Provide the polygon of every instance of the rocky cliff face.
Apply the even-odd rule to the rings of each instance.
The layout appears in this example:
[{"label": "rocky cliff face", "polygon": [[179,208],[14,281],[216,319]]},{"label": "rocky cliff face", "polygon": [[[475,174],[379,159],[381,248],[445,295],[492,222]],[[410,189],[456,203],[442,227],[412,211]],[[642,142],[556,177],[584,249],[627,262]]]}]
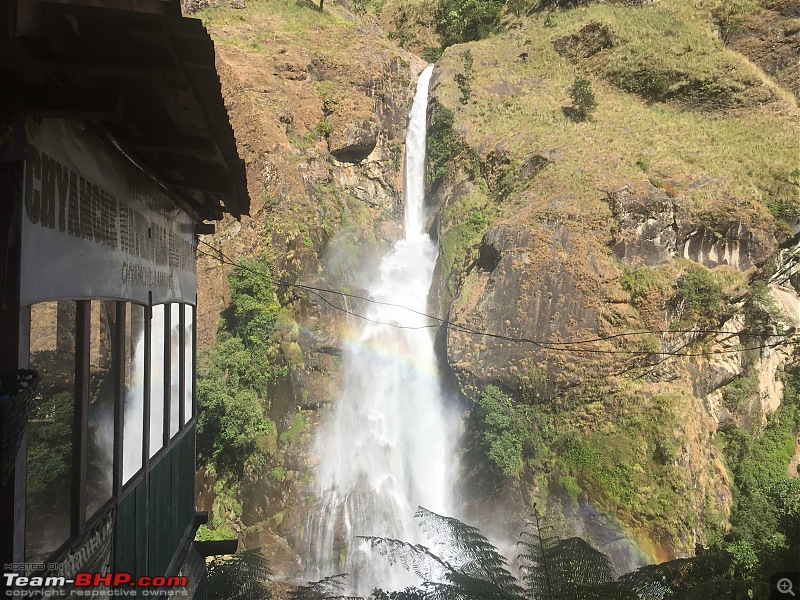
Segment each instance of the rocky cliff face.
[{"label": "rocky cliff face", "polygon": [[[756,12],[709,14],[677,1],[670,6],[606,3],[505,19],[501,33],[487,40],[449,47],[436,65],[431,92],[429,145],[431,228],[441,245],[430,309],[459,327],[444,327],[436,338],[446,376],[471,409],[464,441],[463,518],[513,539],[535,500],[559,516],[565,532],[586,537],[611,555],[619,572],[644,562],[689,554],[727,524],[733,502],[731,480],[717,438],[720,429],[734,425],[756,434],[783,400],[783,372],[798,363],[788,339],[800,323],[795,245],[798,225],[797,116],[791,77],[796,15],[787,3],[775,2]],[[380,3],[380,17],[354,15],[345,3],[327,3],[324,14],[295,1],[237,3],[200,12],[217,43],[218,68],[240,152],[246,162],[253,214],[241,222],[223,221],[209,241],[233,259],[264,255],[272,265],[281,311],[269,360],[282,369],[264,394],[266,412],[278,425],[266,468],[248,473],[230,498],[216,473],[201,472],[199,506],[239,535],[246,547],[262,547],[276,573],[291,573],[299,564],[310,478],[314,462],[313,432],[320,409],[338,397],[341,342],[349,333],[341,307],[359,309],[351,296],[316,293],[286,284],[301,283],[357,295],[381,252],[399,235],[404,128],[421,60],[396,46],[401,43],[417,52],[436,43],[430,0]],[[509,445],[523,463],[509,475],[486,458],[480,399],[490,385],[510,398],[515,426],[529,433]],[[232,298],[225,277],[230,268],[210,256],[199,260],[199,345],[210,347]],[[589,120],[577,121],[574,87],[578,75],[590,82],[597,105]]]},{"label": "rocky cliff face", "polygon": [[[252,214],[239,222],[229,219],[217,224],[217,234],[202,239],[222,249],[230,260],[264,255],[273,267],[273,279],[358,294],[370,268],[391,241],[401,235],[403,139],[416,79],[425,63],[386,40],[377,25],[356,18],[345,8],[335,4],[320,15],[313,7],[279,2],[273,6],[205,8],[201,14],[216,43],[218,69],[229,114],[247,170]],[[319,409],[332,404],[339,395],[341,344],[349,329],[344,310],[357,308],[353,300],[337,294],[319,294],[278,283],[274,286],[282,309],[270,359],[279,374],[262,394],[266,413],[278,426],[273,447],[268,448],[269,464],[234,483],[208,471],[200,473],[198,509],[210,510],[217,528],[234,530],[246,548],[262,548],[275,574],[292,574],[301,560],[291,545],[302,538],[314,456],[313,433]],[[198,260],[198,346],[211,348],[232,298],[226,277],[231,267],[210,255]],[[203,252],[215,254],[208,246],[200,246]]]},{"label": "rocky cliff face", "polygon": [[[534,497],[566,516],[565,529],[590,538],[611,555],[621,572],[644,560],[689,555],[730,514],[733,491],[715,433],[732,423],[756,433],[782,402],[782,372],[798,362],[784,335],[796,331],[798,290],[785,276],[781,285],[767,284],[784,247],[798,230],[796,102],[774,80],[755,72],[745,58],[726,49],[706,15],[669,20],[670,9],[592,5],[579,11],[554,12],[506,23],[509,31],[490,40],[449,47],[435,69],[430,116],[435,152],[451,157],[443,176],[432,176],[431,200],[440,213],[434,227],[441,241],[440,284],[431,294],[431,307],[456,325],[440,332],[440,346],[462,392],[477,402],[488,385],[498,386],[521,406],[544,447],[521,451],[528,466],[517,481],[486,487],[486,471],[469,464],[464,492],[477,519],[497,512],[493,505],[505,505],[509,536]],[[568,95],[577,76],[589,79],[598,105],[590,120],[573,119],[576,99]],[[682,38],[682,74],[661,67],[676,46],[657,47],[630,34],[635,25],[642,34]],[[714,293],[699,300],[692,278],[703,279]],[[715,86],[737,88],[738,100],[721,100]],[[447,113],[453,115],[451,129],[440,127]],[[663,78],[663,88],[652,89],[653,78]]]}]

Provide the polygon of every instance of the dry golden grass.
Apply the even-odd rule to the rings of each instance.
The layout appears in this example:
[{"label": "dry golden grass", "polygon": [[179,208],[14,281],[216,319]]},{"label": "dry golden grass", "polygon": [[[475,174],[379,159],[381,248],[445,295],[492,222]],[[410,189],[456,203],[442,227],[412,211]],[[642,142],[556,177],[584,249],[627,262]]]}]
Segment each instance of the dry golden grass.
[{"label": "dry golden grass", "polygon": [[[556,150],[559,158],[536,178],[533,185],[510,205],[515,216],[523,206],[537,211],[559,203],[566,205],[569,217],[606,217],[598,201],[608,192],[628,183],[649,183],[680,196],[689,211],[711,215],[718,211],[739,212],[744,219],[770,220],[764,204],[778,181],[785,181],[800,165],[798,110],[793,98],[742,56],[727,50],[715,34],[708,12],[687,1],[677,0],[648,7],[632,8],[601,4],[524,19],[516,28],[490,39],[449,48],[441,60],[435,93],[443,104],[457,111],[456,126],[463,130],[470,146],[488,151],[500,142],[517,165],[535,153]],[[686,81],[707,83],[708,99],[696,94],[658,103],[620,88],[620,72],[630,79],[645,67],[658,74],[672,69],[686,79],[669,84],[678,91]],[[551,41],[576,32],[589,22],[605,23],[613,31],[617,45],[576,63],[557,54]],[[589,122],[572,123],[561,110],[570,104],[568,89],[578,75],[590,78],[598,105]],[[471,84],[472,95],[466,106],[459,104],[459,91],[452,77],[463,70],[463,51],[470,49],[478,75]],[[734,100],[727,98],[728,109],[714,109],[713,102],[720,90],[738,94]]]}]

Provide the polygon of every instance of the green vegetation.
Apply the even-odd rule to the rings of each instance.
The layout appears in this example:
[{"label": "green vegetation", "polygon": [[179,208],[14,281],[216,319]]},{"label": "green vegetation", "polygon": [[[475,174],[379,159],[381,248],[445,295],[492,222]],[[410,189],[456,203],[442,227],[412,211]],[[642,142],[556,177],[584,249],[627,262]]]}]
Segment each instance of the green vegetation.
[{"label": "green vegetation", "polygon": [[[609,557],[579,537],[564,538],[556,532],[551,519],[534,507],[534,513],[518,538],[520,577],[513,575],[506,558],[476,527],[419,507],[415,515],[426,540],[423,545],[385,537],[361,536],[362,540],[391,564],[401,566],[422,580],[418,585],[399,591],[387,592],[376,588],[367,596],[346,596],[355,600],[440,600],[445,597],[463,600],[589,599],[598,600],[639,600],[645,598],[767,598],[771,587],[767,579],[736,577],[731,570],[734,557],[726,551],[698,548],[697,555],[645,566],[616,578]],[[223,579],[218,558],[209,569],[209,588],[238,594],[257,585],[262,598],[271,598],[271,588],[260,589],[270,575],[262,556],[234,555],[227,565],[230,575],[224,579],[226,588],[218,587]],[[341,598],[349,575],[341,573],[318,581],[294,587],[287,592],[289,600],[336,600]],[[798,487],[785,496],[778,493],[775,497],[791,513],[786,525],[798,525]],[[255,597],[235,595],[237,599]]]},{"label": "green vegetation", "polygon": [[444,48],[455,44],[483,39],[495,31],[498,27],[504,0],[438,0],[435,16],[436,30],[442,37]]},{"label": "green vegetation", "polygon": [[[313,184],[313,191],[314,198],[323,217],[323,227],[337,224],[337,228],[356,229],[371,233],[372,217],[364,202],[347,192],[343,192],[338,186],[333,183],[327,184]],[[356,242],[349,240],[351,244]]]},{"label": "green vegetation", "polygon": [[459,100],[461,104],[467,104],[471,95],[471,83],[475,76],[473,59],[471,51],[468,49],[463,53],[464,73],[457,73],[454,77],[461,93],[461,96]]},{"label": "green vegetation", "polygon": [[[245,462],[253,466],[262,462],[269,446],[269,438],[275,439],[277,435],[275,424],[266,417],[260,400],[252,390],[242,387],[242,376],[247,370],[248,354],[241,345],[232,340],[217,345],[216,352],[202,354],[198,363],[198,455],[208,464],[212,464],[218,472],[242,475],[245,468]],[[234,350],[230,360],[221,360],[227,352]]]},{"label": "green vegetation", "polygon": [[514,402],[511,396],[492,384],[483,389],[467,423],[468,439],[473,440],[467,449],[470,462],[489,466],[489,479],[499,486],[505,478],[520,479],[528,466],[537,471],[542,469],[552,457],[549,449],[555,437],[551,415],[545,405],[527,403],[521,404]]},{"label": "green vegetation", "polygon": [[369,9],[377,16],[380,16],[386,0],[354,0],[353,5],[353,11],[359,15],[365,15]]},{"label": "green vegetation", "polygon": [[536,443],[533,430],[525,407],[512,404],[510,397],[494,386],[487,386],[483,391],[477,405],[478,419],[483,423],[482,444],[487,456],[505,476],[519,479],[525,464],[525,456],[530,454]]},{"label": "green vegetation", "polygon": [[259,550],[248,550],[229,556],[218,556],[210,560],[207,565],[207,573],[206,592],[209,598],[224,598],[228,600],[267,600],[273,596],[267,588],[266,584],[271,574],[266,560]]},{"label": "green vegetation", "polygon": [[424,60],[430,63],[436,63],[442,55],[443,49],[439,47],[428,46],[424,48],[423,55]]},{"label": "green vegetation", "polygon": [[[710,109],[738,106],[750,106],[775,99],[774,92],[765,86],[757,70],[724,51],[723,43],[706,34],[708,25],[696,9],[681,5],[673,7],[655,7],[651,10],[633,12],[624,8],[614,12],[616,24],[614,28],[625,42],[611,51],[605,72],[610,81],[624,90],[637,94],[650,101],[676,100],[688,107]],[[628,28],[634,18],[637,22],[639,29],[633,36]]]},{"label": "green vegetation", "polygon": [[[577,496],[575,486],[625,521],[644,519],[652,534],[667,534],[679,538],[685,531],[685,516],[691,513],[693,504],[692,483],[689,476],[675,463],[686,440],[679,432],[678,415],[686,400],[676,395],[663,394],[652,397],[646,406],[627,407],[626,416],[596,432],[565,431],[554,443],[554,465],[556,481],[567,483],[566,490],[573,499]],[[563,416],[564,421],[572,421],[576,416]]]},{"label": "green vegetation", "polygon": [[691,266],[678,280],[676,286],[676,292],[673,302],[674,309],[677,316],[677,327],[687,327],[711,328],[718,322],[724,311],[721,286],[708,269],[700,266]]},{"label": "green vegetation", "polygon": [[[476,147],[502,142],[512,164],[525,165],[534,149],[558,148],[560,159],[538,175],[535,194],[518,190],[510,194],[509,209],[498,217],[533,220],[545,217],[546,208],[562,198],[558,217],[578,221],[608,218],[595,190],[607,188],[609,163],[620,181],[643,182],[655,178],[683,197],[684,208],[694,215],[708,216],[707,222],[723,216],[751,214],[759,202],[784,221],[800,210],[797,187],[791,174],[797,169],[796,130],[789,117],[777,114],[794,102],[742,57],[728,51],[713,34],[708,15],[685,0],[638,8],[606,3],[591,3],[578,9],[534,12],[524,18],[525,35],[516,30],[472,43],[468,46],[481,75],[470,82],[469,103],[461,105],[462,90],[457,81],[439,80],[435,95],[440,104],[456,110],[453,128],[463,136],[465,145]],[[582,36],[581,29],[594,22],[614,32],[614,44],[587,58],[568,59],[554,49],[553,42],[567,36]],[[568,120],[561,107],[573,103],[567,92],[577,77],[589,78],[597,106],[590,119],[578,127],[565,127]],[[443,72],[462,72],[460,51],[447,51],[441,58]],[[737,198],[739,203],[721,208],[721,198]],[[774,224],[759,218],[757,229],[770,230]],[[737,106],[749,106],[749,111],[721,110]],[[763,140],[770,140],[770,152],[764,152]]]},{"label": "green vegetation", "polygon": [[[229,274],[231,304],[222,316],[215,346],[199,352],[197,389],[198,405],[197,446],[200,464],[205,464],[204,476],[215,483],[211,524],[198,532],[198,539],[231,539],[233,531],[242,531],[242,491],[248,483],[266,476],[275,484],[290,486],[297,474],[291,461],[298,445],[308,443],[310,426],[305,410],[296,412],[289,421],[283,420],[280,425],[267,416],[270,407],[269,384],[286,376],[290,367],[303,365],[303,355],[298,344],[299,328],[289,307],[280,307],[271,282],[271,265],[266,255],[262,254],[247,260],[240,260]],[[298,223],[297,230],[307,229],[304,223]]]},{"label": "green vegetation", "polygon": [[[598,400],[582,400],[570,407],[562,401],[562,408],[542,398],[536,403],[520,403],[494,386],[486,386],[478,400],[468,423],[468,437],[474,441],[467,454],[467,464],[482,463],[489,467],[490,482],[499,487],[504,479],[522,479],[538,473],[544,474],[543,488],[563,490],[565,497],[575,504],[582,494],[625,523],[634,523],[653,537],[666,538],[677,544],[690,532],[685,517],[694,511],[697,499],[692,476],[678,463],[688,441],[680,425],[688,400],[678,393],[663,393],[644,400],[634,389],[625,393],[597,392]],[[601,426],[587,427],[594,420],[590,415],[602,414],[617,404],[616,417]]]},{"label": "green vegetation", "polygon": [[333,131],[333,126],[328,120],[323,120],[318,123],[315,127],[313,131],[315,136],[319,139],[329,139]]},{"label": "green vegetation", "polygon": [[264,388],[268,380],[277,374],[274,366],[268,359],[273,344],[270,335],[277,322],[280,308],[276,300],[271,281],[271,272],[266,257],[262,255],[249,259],[240,259],[237,263],[237,268],[229,274],[233,314],[226,314],[226,325],[234,340],[239,339],[249,356],[250,363],[243,374],[246,385],[256,392]]},{"label": "green vegetation", "polygon": [[[237,533],[240,529],[238,522],[241,518],[243,511],[239,498],[241,487],[240,481],[237,477],[223,474],[219,477],[212,466],[200,470],[203,476],[216,480],[213,487],[213,499],[210,514],[211,519],[208,525],[203,525],[198,529],[195,539],[199,541],[208,541],[229,540],[237,538]],[[237,523],[236,528],[233,523]]]},{"label": "green vegetation", "polygon": [[714,17],[719,26],[722,39],[726,43],[746,31],[746,20],[752,16],[763,10],[761,4],[758,0],[729,0],[719,4],[714,11]]},{"label": "green vegetation", "polygon": [[275,481],[279,482],[283,482],[286,478],[287,470],[281,466],[275,466],[270,471],[270,475]]},{"label": "green vegetation", "polygon": [[758,391],[758,381],[757,377],[741,376],[735,379],[729,384],[722,388],[722,394],[723,404],[732,414],[740,414],[750,400],[754,398]]},{"label": "green vegetation", "polygon": [[485,192],[479,189],[475,189],[468,193],[458,198],[457,202],[445,208],[442,212],[442,224],[444,233],[440,240],[440,248],[446,275],[449,279],[450,275],[468,261],[482,237],[496,211]]},{"label": "green vegetation", "polygon": [[[44,389],[40,400],[32,403],[28,433],[29,437],[27,453],[27,496],[45,503],[54,501],[53,490],[58,489],[58,485],[67,485],[72,473],[73,458],[71,453],[74,403],[72,391],[59,391],[59,385]],[[47,368],[43,364],[54,352],[36,352],[36,364],[32,365],[38,370],[43,381],[47,382]],[[62,376],[63,380],[69,381],[69,376]],[[53,364],[58,362],[53,358]]]},{"label": "green vegetation", "polygon": [[[216,43],[233,46],[271,56],[276,49],[272,37],[276,29],[307,44],[315,45],[321,42],[318,32],[320,27],[333,27],[352,30],[354,24],[330,11],[320,11],[311,1],[285,0],[248,0],[246,7],[242,9],[235,9],[227,5],[205,8],[197,13],[205,26],[211,28]],[[349,40],[325,37],[325,50],[332,50],[328,42],[345,47]]]},{"label": "green vegetation", "polygon": [[663,294],[669,291],[671,286],[671,280],[663,269],[654,268],[645,266],[634,269],[623,267],[623,275],[621,279],[621,285],[630,295],[632,303],[637,307],[650,293],[654,289]]},{"label": "green vegetation", "polygon": [[[637,498],[635,472],[630,464],[620,462],[619,451],[625,447],[617,444],[609,445],[597,441],[592,442],[575,437],[570,437],[562,442],[559,453],[565,467],[578,484],[583,481],[585,486],[597,495],[601,495],[618,508],[633,509]],[[618,448],[616,455],[610,455],[605,452],[609,446]]]},{"label": "green vegetation", "polygon": [[792,222],[800,219],[800,167],[784,175],[776,174],[771,186],[766,191],[765,203],[772,214],[778,219],[786,223]]},{"label": "green vegetation", "polygon": [[479,209],[466,215],[466,219],[461,226],[450,228],[441,241],[441,251],[446,264],[446,275],[452,272],[454,261],[466,255],[466,250],[479,241],[488,224],[488,220],[484,211]]},{"label": "green vegetation", "polygon": [[306,150],[312,147],[317,142],[329,139],[333,131],[333,126],[326,118],[315,125],[313,129],[308,130],[303,136],[299,135],[291,123],[286,124],[286,131],[287,137],[292,144],[299,149]]},{"label": "green vegetation", "polygon": [[298,334],[297,325],[286,310],[280,308],[272,288],[270,270],[267,258],[261,255],[251,259],[239,261],[238,267],[229,274],[232,304],[224,314],[215,346],[200,353],[198,360],[198,454],[222,480],[240,480],[246,476],[257,474],[270,464],[281,467],[282,454],[278,448],[296,438],[299,425],[293,422],[288,432],[278,433],[277,424],[265,415],[270,405],[266,393],[268,383],[286,374],[286,365],[303,361],[295,340]]},{"label": "green vegetation", "polygon": [[[641,396],[622,401],[617,418],[598,429],[582,429],[583,416],[597,410],[593,403],[559,413],[546,405],[519,404],[495,386],[487,386],[477,401],[468,431],[481,458],[501,477],[516,479],[525,477],[526,470],[548,473],[549,485],[561,490],[574,503],[583,494],[625,523],[634,523],[652,536],[671,539],[671,544],[691,535],[692,523],[685,518],[696,510],[698,500],[693,477],[680,463],[688,440],[681,423],[686,417],[687,399],[679,394],[659,394],[643,403]],[[790,569],[791,560],[800,550],[800,479],[788,477],[788,465],[795,452],[795,442],[800,429],[800,371],[785,375],[785,402],[771,418],[763,433],[750,433],[728,423],[715,437],[723,450],[734,484],[735,506],[727,529],[713,498],[706,498],[703,516],[710,546],[716,552],[730,553],[731,561],[723,571],[736,580],[767,580],[774,570]],[[745,376],[728,385],[723,392],[726,403],[738,406],[754,392],[754,379]]]},{"label": "green vegetation", "polygon": [[434,187],[439,184],[447,172],[451,161],[463,150],[463,142],[454,129],[455,113],[451,110],[442,106],[434,106],[430,123],[428,127],[426,143],[427,175],[428,186]]},{"label": "green vegetation", "polygon": [[291,446],[299,441],[302,435],[309,431],[309,424],[307,419],[307,415],[305,411],[299,411],[293,416],[290,427],[287,430],[280,434],[280,441],[286,445]]},{"label": "green vegetation", "polygon": [[577,77],[569,90],[569,94],[573,104],[565,109],[565,113],[569,119],[577,122],[581,122],[589,120],[590,116],[594,111],[597,106],[596,98],[592,90],[591,83],[586,79],[582,77]]},{"label": "green vegetation", "polygon": [[420,19],[426,14],[425,7],[420,5],[414,6],[415,3],[400,2],[398,9],[394,14],[394,20],[395,29],[389,32],[388,37],[396,41],[399,46],[403,48],[407,48],[412,44],[418,43],[417,28],[420,23]]},{"label": "green vegetation", "polygon": [[198,529],[195,538],[196,541],[217,541],[232,540],[237,538],[236,532],[231,529],[223,527],[219,529],[213,529],[202,523]]},{"label": "green vegetation", "polygon": [[768,578],[773,572],[796,567],[796,558],[800,552],[800,479],[788,477],[788,466],[794,454],[796,437],[800,431],[800,371],[786,373],[784,380],[785,387],[783,404],[769,419],[767,426],[761,434],[754,435],[732,425],[720,430],[716,437],[723,450],[728,467],[733,479],[735,504],[730,519],[732,529],[729,533],[718,532],[715,547],[730,552],[734,558],[733,569],[736,578]]},{"label": "green vegetation", "polygon": [[[771,586],[765,581],[734,579],[730,576],[731,557],[728,553],[700,551],[697,556],[646,566],[615,579],[609,557],[579,537],[563,538],[555,534],[549,521],[536,510],[518,542],[521,580],[513,575],[504,556],[477,528],[419,507],[416,516],[428,542],[424,545],[380,537],[361,538],[389,561],[417,575],[422,581],[418,586],[395,592],[385,592],[376,588],[366,600],[438,600],[445,598],[464,600],[586,599],[635,600],[646,598],[765,598]],[[290,593],[291,600],[333,600],[340,597],[348,575],[340,574],[296,589]]]}]

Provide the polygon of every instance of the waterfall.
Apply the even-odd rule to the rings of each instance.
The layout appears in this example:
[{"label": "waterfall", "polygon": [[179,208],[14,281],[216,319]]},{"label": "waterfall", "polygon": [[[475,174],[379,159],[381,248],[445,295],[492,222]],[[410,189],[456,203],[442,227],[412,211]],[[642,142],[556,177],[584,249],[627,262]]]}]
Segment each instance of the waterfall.
[{"label": "waterfall", "polygon": [[454,459],[453,445],[457,432],[457,417],[446,418],[433,347],[434,321],[411,311],[425,312],[438,247],[423,230],[426,115],[428,87],[433,67],[429,65],[420,76],[410,116],[406,141],[405,188],[405,235],[382,260],[378,275],[369,288],[369,296],[376,301],[403,306],[370,303],[366,315],[372,322],[363,320],[357,341],[344,348],[344,389],[329,420],[321,429],[318,439],[319,464],[316,475],[319,500],[308,521],[309,578],[315,579],[341,572],[349,572],[352,593],[368,593],[372,588],[397,589],[415,583],[415,579],[398,567],[389,567],[385,559],[367,549],[354,538],[359,535],[390,537],[413,542],[420,541],[413,515],[418,505],[451,515],[450,496]]}]

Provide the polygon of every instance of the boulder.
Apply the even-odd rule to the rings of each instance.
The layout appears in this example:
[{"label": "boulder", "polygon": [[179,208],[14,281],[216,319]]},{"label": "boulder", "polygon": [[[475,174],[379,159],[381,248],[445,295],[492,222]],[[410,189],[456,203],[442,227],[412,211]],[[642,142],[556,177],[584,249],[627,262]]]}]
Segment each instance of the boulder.
[{"label": "boulder", "polygon": [[612,240],[612,251],[615,257],[629,263],[639,262],[648,265],[655,265],[669,262],[676,254],[677,235],[675,221],[675,201],[662,191],[653,187],[648,194],[638,194],[626,186],[606,196],[618,226]]},{"label": "boulder", "polygon": [[573,60],[589,58],[603,50],[614,46],[614,34],[608,26],[602,23],[590,22],[584,26],[576,33],[564,36],[553,41],[553,48],[561,55]]}]

